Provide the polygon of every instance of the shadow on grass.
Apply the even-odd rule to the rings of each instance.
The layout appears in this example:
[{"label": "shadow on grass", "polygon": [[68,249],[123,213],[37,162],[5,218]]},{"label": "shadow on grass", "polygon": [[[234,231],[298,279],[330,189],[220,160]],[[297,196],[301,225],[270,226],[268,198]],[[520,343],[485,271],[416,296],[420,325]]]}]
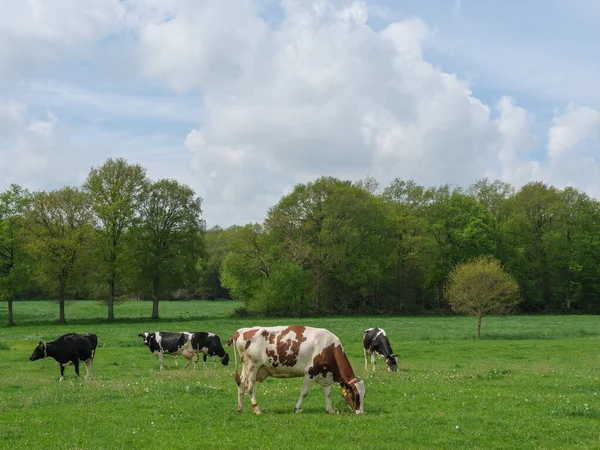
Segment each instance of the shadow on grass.
[{"label": "shadow on grass", "polygon": [[481,341],[494,340],[557,340],[567,338],[594,337],[600,337],[600,331],[593,331],[582,329],[576,330],[551,334],[544,332],[537,332],[535,331],[519,333],[487,333],[481,336]]},{"label": "shadow on grass", "polygon": [[123,317],[110,321],[105,318],[95,317],[97,318],[85,318],[67,319],[65,324],[60,324],[58,319],[38,319],[34,321],[19,321],[16,325],[18,328],[20,326],[37,327],[61,325],[66,326],[99,325],[139,324],[152,325],[151,328],[155,328],[159,325],[173,323],[206,321],[225,320],[230,320],[233,318],[224,316],[220,317],[200,315],[198,316],[190,316],[186,315],[185,317],[171,317],[155,319],[147,317]]},{"label": "shadow on grass", "polygon": [[590,410],[583,410],[567,411],[565,412],[565,416],[569,417],[578,418],[587,418],[596,420],[600,419],[600,411],[592,409],[588,409]]}]

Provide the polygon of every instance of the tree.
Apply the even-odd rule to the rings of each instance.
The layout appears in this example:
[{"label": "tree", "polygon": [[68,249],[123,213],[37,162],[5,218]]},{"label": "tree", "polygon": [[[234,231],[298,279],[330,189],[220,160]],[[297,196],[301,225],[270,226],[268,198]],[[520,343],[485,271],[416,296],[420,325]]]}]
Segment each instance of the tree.
[{"label": "tree", "polygon": [[520,300],[518,285],[514,279],[502,269],[499,261],[493,258],[483,256],[469,262],[457,265],[450,273],[444,289],[445,297],[453,310],[459,313],[477,316],[476,338],[479,339],[482,318],[487,315],[497,315],[508,314],[512,312]]},{"label": "tree", "polygon": [[192,189],[173,180],[163,179],[150,185],[149,189],[142,202],[140,210],[141,220],[135,231],[137,243],[137,255],[139,263],[138,277],[142,284],[149,284],[152,288],[153,305],[151,319],[159,319],[159,298],[171,288],[188,280],[197,279],[197,260],[202,251],[205,222],[201,217],[202,211],[201,207],[202,199],[196,196]]},{"label": "tree", "polygon": [[228,235],[228,251],[222,263],[222,283],[230,292],[233,298],[243,301],[250,312],[268,313],[273,308],[268,302],[268,296],[262,296],[261,301],[257,301],[260,291],[265,289],[264,284],[268,283],[272,270],[273,258],[268,234],[259,223],[250,223],[243,226],[232,226],[226,231]]},{"label": "tree", "polygon": [[202,258],[198,263],[202,273],[203,277],[201,288],[203,296],[208,298],[209,297],[215,300],[228,297],[227,289],[221,284],[221,274],[223,262],[228,250],[227,232],[217,225],[206,231],[205,238],[206,251]]},{"label": "tree", "polygon": [[507,224],[507,230],[511,235],[512,246],[515,250],[513,259],[505,262],[518,281],[523,294],[523,301],[521,308],[529,312],[542,309],[550,311],[552,304],[552,294],[553,276],[548,252],[549,248],[549,239],[558,227],[561,211],[565,207],[558,190],[541,182],[530,182],[525,185],[511,198],[509,205],[511,216]]},{"label": "tree", "polygon": [[452,189],[449,185],[445,185],[431,190],[432,200],[425,210],[428,222],[428,231],[432,241],[431,250],[433,258],[428,261],[428,278],[426,282],[430,291],[430,301],[432,306],[445,307],[442,302],[444,285],[448,272],[458,263],[465,262],[481,255],[494,254],[494,243],[487,219],[487,213],[482,205],[473,198],[463,193],[461,188]]},{"label": "tree", "polygon": [[115,287],[117,280],[120,266],[124,263],[123,253],[123,237],[136,218],[144,187],[147,182],[144,168],[139,165],[128,165],[125,159],[120,158],[116,160],[109,159],[100,167],[92,168],[83,187],[90,197],[95,215],[99,222],[97,248],[101,255],[100,259],[103,263],[102,268],[102,274],[108,285],[108,321],[114,321],[114,307]]},{"label": "tree", "polygon": [[76,188],[65,187],[61,189],[49,192],[38,192],[35,196],[32,207],[27,216],[26,222],[27,236],[27,247],[31,254],[37,258],[40,277],[48,283],[50,288],[57,294],[59,302],[59,320],[60,324],[65,324],[65,296],[69,284],[76,273],[77,265],[84,252],[89,249],[93,235],[92,213],[87,195]]},{"label": "tree", "polygon": [[391,285],[388,289],[393,293],[393,301],[392,308],[399,311],[408,311],[415,310],[418,304],[422,299],[421,289],[425,273],[424,267],[426,244],[428,240],[425,235],[427,224],[424,211],[428,201],[429,192],[423,187],[410,180],[406,182],[397,178],[383,191],[383,196],[389,209],[388,215],[391,223],[389,265],[390,272],[388,277],[391,281]]},{"label": "tree", "polygon": [[8,301],[8,327],[13,326],[13,301],[18,293],[23,290],[26,284],[25,279],[28,266],[28,260],[22,237],[23,220],[31,204],[32,196],[30,192],[13,183],[9,189],[0,194],[0,299]]}]

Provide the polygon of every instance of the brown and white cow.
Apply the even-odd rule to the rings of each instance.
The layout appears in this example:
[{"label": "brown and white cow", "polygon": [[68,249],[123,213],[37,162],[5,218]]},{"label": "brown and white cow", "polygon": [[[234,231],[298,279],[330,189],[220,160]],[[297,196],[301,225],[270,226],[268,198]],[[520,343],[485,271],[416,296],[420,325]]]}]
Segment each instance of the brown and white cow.
[{"label": "brown and white cow", "polygon": [[[333,383],[339,383],[342,388],[342,395],[350,408],[358,414],[364,413],[364,381],[356,377],[338,337],[326,329],[301,326],[286,326],[239,328],[227,342],[228,346],[234,343],[235,379],[238,386],[238,412],[243,412],[244,391],[248,391],[255,415],[261,413],[255,395],[255,381],[261,382],[269,376],[276,378],[288,378],[303,377],[304,381],[299,399],[295,407],[297,413],[301,412],[302,403],[314,381],[321,385],[325,399],[325,405],[327,413],[334,414],[330,398],[330,388]],[[241,377],[238,372],[238,352],[242,362]]]}]

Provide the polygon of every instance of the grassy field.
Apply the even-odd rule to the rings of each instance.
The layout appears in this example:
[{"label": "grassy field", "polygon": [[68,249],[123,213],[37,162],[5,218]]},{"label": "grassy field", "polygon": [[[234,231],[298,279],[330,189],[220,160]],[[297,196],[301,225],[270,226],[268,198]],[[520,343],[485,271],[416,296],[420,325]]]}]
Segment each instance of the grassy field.
[{"label": "grassy field", "polygon": [[[237,302],[162,302],[160,321],[149,321],[150,302],[129,302],[116,306],[116,323],[106,323],[106,308],[93,302],[76,302],[66,305],[67,325],[57,325],[58,305],[51,302],[21,302],[14,304],[16,327],[6,328],[6,304],[0,304],[0,449],[140,449],[144,448],[267,449],[389,449],[600,449],[600,316],[521,316],[483,319],[481,342],[474,341],[475,319],[466,317],[351,317],[296,319],[240,319],[229,316]],[[299,416],[293,412],[303,381],[268,379],[257,387],[257,397],[264,415],[253,416],[247,396],[245,413],[237,414],[233,359],[230,365],[193,369],[174,368],[173,358],[166,358],[167,370],[159,371],[159,364],[137,336],[141,331],[213,331],[226,341],[238,327],[297,323],[327,328],[340,337],[357,375],[366,380],[365,416],[355,416],[346,405],[338,388],[332,388],[332,403],[338,414],[326,415],[321,389],[314,385]],[[30,363],[28,358],[39,340],[50,340],[68,332],[96,332],[100,341],[91,379],[76,378],[72,365],[65,370],[66,381],[58,383],[59,369],[51,358]],[[381,360],[375,373],[365,371],[361,343],[363,330],[372,326],[384,327],[400,360],[400,372],[387,373]]]}]

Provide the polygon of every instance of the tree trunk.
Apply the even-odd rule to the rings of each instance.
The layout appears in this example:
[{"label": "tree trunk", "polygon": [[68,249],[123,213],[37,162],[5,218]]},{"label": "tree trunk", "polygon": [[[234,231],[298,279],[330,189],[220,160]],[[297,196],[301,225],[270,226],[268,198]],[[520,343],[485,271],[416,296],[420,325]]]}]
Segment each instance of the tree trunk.
[{"label": "tree trunk", "polygon": [[159,281],[157,277],[153,280],[153,296],[152,294],[153,303],[151,319],[155,319],[158,320],[159,318],[158,308],[159,304],[159,298],[158,294],[159,290]]},{"label": "tree trunk", "polygon": [[477,317],[477,324],[476,335],[476,339],[479,340],[480,338],[480,332],[482,317],[483,316],[479,315]]},{"label": "tree trunk", "polygon": [[114,300],[115,282],[114,277],[111,277],[111,279],[109,282],[108,303],[108,321],[114,321],[115,317],[114,316]]},{"label": "tree trunk", "polygon": [[158,307],[159,301],[158,296],[157,294],[153,294],[153,303],[151,319],[155,319],[158,320],[159,318]]},{"label": "tree trunk", "polygon": [[219,276],[218,271],[215,271],[214,276],[214,300],[217,300],[218,298],[219,279]]},{"label": "tree trunk", "polygon": [[63,281],[60,281],[59,288],[59,324],[66,324],[65,317],[65,286]]},{"label": "tree trunk", "polygon": [[8,326],[10,327],[14,326],[13,317],[13,303],[12,299],[9,299],[8,302]]}]

